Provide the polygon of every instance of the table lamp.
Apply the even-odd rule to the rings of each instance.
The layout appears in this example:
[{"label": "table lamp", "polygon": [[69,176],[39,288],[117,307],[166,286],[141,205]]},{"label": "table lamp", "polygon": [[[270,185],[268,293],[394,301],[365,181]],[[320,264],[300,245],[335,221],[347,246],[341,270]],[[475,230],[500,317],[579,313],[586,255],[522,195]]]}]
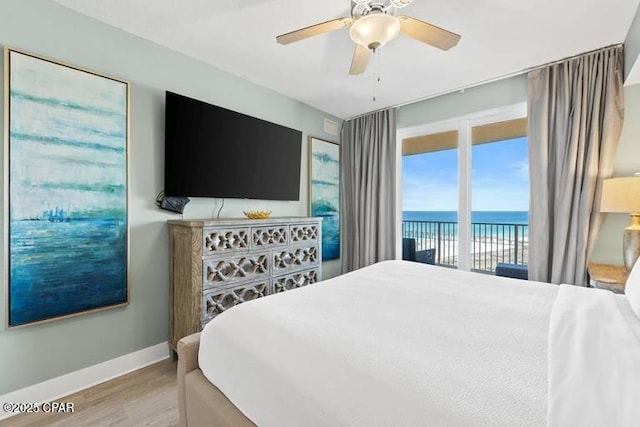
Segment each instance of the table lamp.
[{"label": "table lamp", "polygon": [[629,213],[631,217],[631,225],[624,230],[623,239],[623,255],[625,268],[630,271],[640,255],[640,177],[637,173],[636,176],[605,179],[603,184],[600,208],[600,212],[607,213]]}]

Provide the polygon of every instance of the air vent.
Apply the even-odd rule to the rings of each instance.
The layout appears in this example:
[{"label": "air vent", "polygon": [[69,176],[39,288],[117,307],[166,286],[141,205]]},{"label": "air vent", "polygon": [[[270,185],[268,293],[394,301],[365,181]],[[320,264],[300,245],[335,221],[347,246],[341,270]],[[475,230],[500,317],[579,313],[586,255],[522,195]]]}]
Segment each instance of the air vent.
[{"label": "air vent", "polygon": [[328,119],[324,119],[324,132],[331,135],[337,135],[338,130],[337,123],[334,121]]}]

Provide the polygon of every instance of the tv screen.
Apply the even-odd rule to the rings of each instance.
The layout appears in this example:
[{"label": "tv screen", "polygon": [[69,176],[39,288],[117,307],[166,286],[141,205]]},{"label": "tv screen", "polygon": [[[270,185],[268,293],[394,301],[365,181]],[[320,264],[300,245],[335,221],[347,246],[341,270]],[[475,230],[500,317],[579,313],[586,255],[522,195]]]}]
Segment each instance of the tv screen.
[{"label": "tv screen", "polygon": [[166,92],[165,137],[165,195],[170,196],[181,196],[258,199],[299,201],[302,132],[170,92]]}]

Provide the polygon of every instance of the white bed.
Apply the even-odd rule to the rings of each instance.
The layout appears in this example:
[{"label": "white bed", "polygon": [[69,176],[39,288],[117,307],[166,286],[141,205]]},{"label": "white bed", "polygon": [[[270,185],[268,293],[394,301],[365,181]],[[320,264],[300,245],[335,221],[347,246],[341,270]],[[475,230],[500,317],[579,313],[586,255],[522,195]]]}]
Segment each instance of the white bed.
[{"label": "white bed", "polygon": [[[202,331],[198,362],[204,376],[218,388],[245,416],[259,426],[492,426],[601,425],[579,422],[585,403],[582,382],[591,386],[585,398],[600,398],[595,411],[612,425],[640,425],[640,408],[628,408],[640,395],[640,321],[630,308],[624,296],[602,291],[508,279],[401,261],[387,261],[302,289],[242,304],[214,319]],[[601,384],[608,393],[612,387],[622,387],[629,396],[611,398],[598,391]],[[585,297],[588,317],[575,310],[572,301],[577,302]],[[603,356],[615,352],[623,356],[612,359],[621,366],[611,366]],[[626,375],[606,375],[618,369],[626,369]],[[584,348],[590,352],[586,362],[582,357]],[[597,376],[588,373],[594,369],[602,370]],[[616,308],[613,318],[608,317],[612,307]],[[625,424],[634,418],[639,423]],[[609,347],[601,350],[600,342]]]}]

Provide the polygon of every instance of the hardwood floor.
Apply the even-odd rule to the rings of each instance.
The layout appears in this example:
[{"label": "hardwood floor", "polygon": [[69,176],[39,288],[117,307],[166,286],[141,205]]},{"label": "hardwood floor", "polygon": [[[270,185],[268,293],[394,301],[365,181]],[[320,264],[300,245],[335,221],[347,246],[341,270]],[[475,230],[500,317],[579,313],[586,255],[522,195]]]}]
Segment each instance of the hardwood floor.
[{"label": "hardwood floor", "polygon": [[126,375],[57,400],[55,402],[73,402],[75,411],[71,413],[43,413],[41,409],[38,413],[18,415],[0,422],[1,427],[35,427],[46,426],[63,427],[138,426],[171,427],[178,425],[177,395],[176,375],[177,361],[166,360]]}]

